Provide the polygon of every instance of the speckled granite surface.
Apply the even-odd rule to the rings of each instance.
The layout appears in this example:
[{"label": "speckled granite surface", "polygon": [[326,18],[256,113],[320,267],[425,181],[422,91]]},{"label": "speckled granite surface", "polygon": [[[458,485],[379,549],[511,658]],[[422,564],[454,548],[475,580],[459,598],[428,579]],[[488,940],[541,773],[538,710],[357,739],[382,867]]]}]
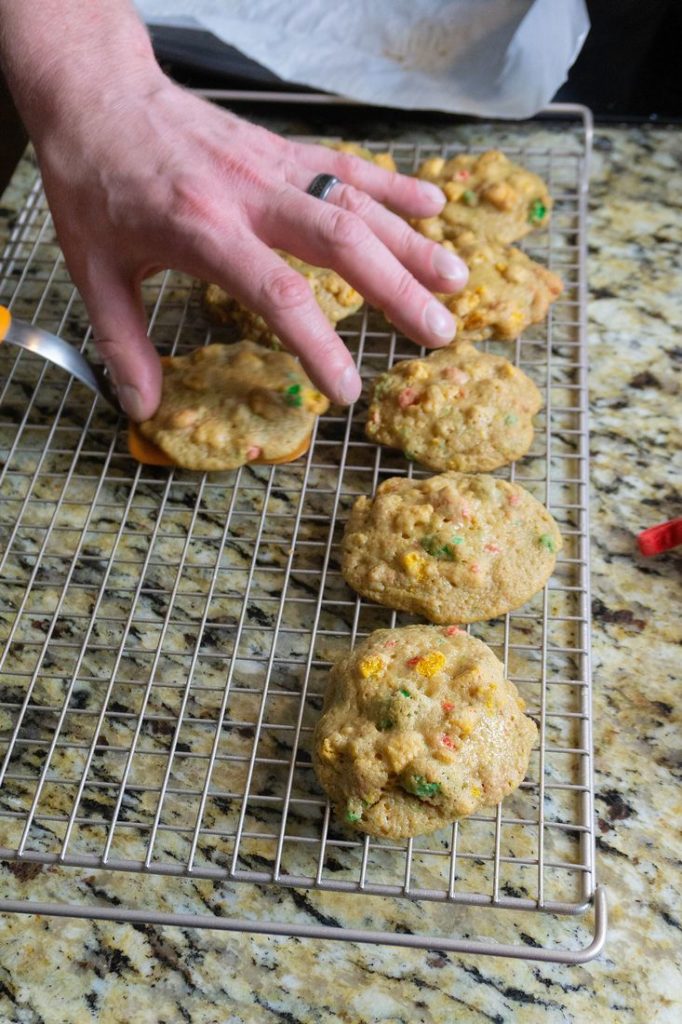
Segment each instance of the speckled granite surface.
[{"label": "speckled granite surface", "polygon": [[[594,962],[572,968],[394,949],[80,921],[7,917],[0,922],[0,1016],[9,1022],[193,1022],[402,1022],[436,1024],[447,1021],[488,1022],[678,1021],[681,1010],[680,760],[676,685],[679,678],[679,551],[649,562],[636,555],[633,537],[639,529],[680,513],[679,394],[682,209],[679,174],[682,138],[678,129],[599,129],[592,175],[589,326],[591,351],[593,574],[596,781],[598,822],[598,875],[609,891],[610,931],[605,952]],[[500,940],[579,946],[587,941],[582,921],[515,912],[498,927],[484,909],[457,908],[446,915],[438,904],[427,903],[400,910],[407,928],[436,931],[454,921],[454,930]],[[141,892],[136,877],[87,871],[78,878],[26,864],[2,867],[2,891],[8,898],[131,901]],[[312,901],[290,891],[269,891],[272,913],[302,920],[347,919],[359,926],[391,926],[391,901],[349,909],[342,893]],[[182,882],[155,877],[143,881],[162,908],[215,907],[216,889],[211,881]],[[5,225],[29,172],[24,165],[2,202]],[[510,129],[500,140],[543,145],[546,132],[533,134]],[[251,910],[239,886],[220,885],[220,897],[237,899],[245,915]],[[406,132],[408,139],[446,134]]]}]

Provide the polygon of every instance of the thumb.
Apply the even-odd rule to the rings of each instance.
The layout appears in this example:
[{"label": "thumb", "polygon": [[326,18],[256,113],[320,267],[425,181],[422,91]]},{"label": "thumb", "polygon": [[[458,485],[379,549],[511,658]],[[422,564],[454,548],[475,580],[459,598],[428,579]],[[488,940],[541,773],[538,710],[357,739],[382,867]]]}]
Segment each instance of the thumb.
[{"label": "thumb", "polygon": [[135,422],[147,419],[155,413],[160,401],[162,373],[159,357],[147,334],[146,317],[138,286],[117,276],[113,271],[99,277],[96,286],[91,286],[83,297],[93,328],[96,347],[106,365],[122,408]]}]

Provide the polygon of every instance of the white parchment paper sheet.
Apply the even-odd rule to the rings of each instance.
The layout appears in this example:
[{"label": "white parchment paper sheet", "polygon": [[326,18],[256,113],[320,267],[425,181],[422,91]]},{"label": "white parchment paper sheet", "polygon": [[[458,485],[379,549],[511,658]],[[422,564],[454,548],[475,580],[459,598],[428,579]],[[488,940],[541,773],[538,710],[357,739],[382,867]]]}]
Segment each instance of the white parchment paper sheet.
[{"label": "white parchment paper sheet", "polygon": [[433,109],[474,115],[513,118],[530,117],[548,102],[564,80],[588,33],[589,23],[584,0],[137,0],[137,7],[148,23],[203,27],[287,81],[302,84],[373,104],[410,109]]}]

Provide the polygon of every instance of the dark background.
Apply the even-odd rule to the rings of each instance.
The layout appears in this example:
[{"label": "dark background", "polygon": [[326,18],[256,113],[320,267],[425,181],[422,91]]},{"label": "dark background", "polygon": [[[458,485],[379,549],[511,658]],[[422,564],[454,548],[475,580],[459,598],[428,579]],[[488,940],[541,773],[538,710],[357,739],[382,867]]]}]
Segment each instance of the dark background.
[{"label": "dark background", "polygon": [[[583,103],[592,108],[597,122],[646,121],[682,123],[682,0],[587,0],[592,28],[582,51],[555,99]],[[283,83],[268,71],[206,33],[193,34],[166,28],[155,28],[152,32],[156,54],[164,69],[182,84],[192,87],[305,91],[303,87]],[[7,91],[0,78],[0,194],[4,189],[25,146],[26,138]],[[424,114],[425,119],[442,122],[452,120],[452,115]],[[311,110],[311,130],[316,130],[315,122],[325,115]],[[337,107],[334,116],[337,123],[343,123],[343,111]],[[359,111],[355,106],[351,115],[357,127]]]}]

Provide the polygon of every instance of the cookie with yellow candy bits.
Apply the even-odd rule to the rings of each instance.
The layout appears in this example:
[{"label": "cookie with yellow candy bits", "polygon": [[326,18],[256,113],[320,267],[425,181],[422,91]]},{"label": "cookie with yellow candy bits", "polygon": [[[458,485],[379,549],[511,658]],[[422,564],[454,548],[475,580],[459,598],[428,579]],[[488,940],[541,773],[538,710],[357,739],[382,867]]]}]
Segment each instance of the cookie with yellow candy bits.
[{"label": "cookie with yellow candy bits", "polygon": [[330,798],[337,814],[347,825],[373,836],[401,839],[432,832],[459,818],[495,805],[523,782],[537,734],[536,724],[524,714],[524,705],[514,684],[505,678],[503,666],[488,646],[454,626],[444,627],[417,625],[391,630],[378,630],[333,666],[327,686],[323,711],[314,732],[313,763],[319,782]]},{"label": "cookie with yellow candy bits", "polygon": [[381,483],[374,497],[360,496],[351,510],[342,541],[342,574],[347,583],[364,597],[391,608],[419,614],[436,623],[467,623],[491,619],[521,606],[545,585],[553,570],[563,541],[556,523],[546,508],[523,487],[491,476],[447,472],[426,479],[392,478]]},{"label": "cookie with yellow candy bits", "polygon": [[457,343],[433,352],[425,358],[401,361],[374,381],[371,389],[366,431],[370,440],[401,449],[418,462],[435,470],[452,469],[467,472],[489,471],[519,458],[529,450],[533,437],[533,416],[542,406],[542,396],[533,381],[503,357],[483,352],[466,343]]},{"label": "cookie with yellow candy bits", "polygon": [[[334,270],[314,266],[282,251],[276,250],[280,257],[306,280],[318,305],[333,326],[355,313],[363,306],[363,297]],[[204,289],[203,297],[204,305],[211,318],[218,323],[236,325],[244,337],[276,349],[282,348],[282,343],[261,315],[247,308],[216,284],[207,284]]]},{"label": "cookie with yellow candy bits", "polygon": [[445,241],[443,247],[457,253],[469,268],[469,278],[463,290],[453,295],[442,294],[438,296],[454,316],[457,326],[457,339],[464,341],[475,342],[490,339],[513,341],[529,326],[545,319],[552,303],[561,295],[563,288],[562,280],[552,271],[533,260],[525,253],[513,246],[487,241],[468,231],[462,233],[456,243]]},{"label": "cookie with yellow candy bits", "polygon": [[340,141],[329,141],[322,139],[321,143],[329,148],[352,155],[376,164],[386,170],[394,172],[398,169],[391,153],[387,151],[376,152],[354,142]]},{"label": "cookie with yellow candy bits", "polygon": [[530,231],[544,227],[549,222],[552,200],[545,182],[536,174],[511,161],[502,153],[494,149],[479,155],[463,153],[447,160],[439,156],[425,160],[417,172],[418,177],[433,183],[442,189],[448,199],[439,216],[415,222],[417,229],[436,241],[452,240],[456,243],[461,231],[472,230],[480,237],[493,242],[510,243],[523,237]]},{"label": "cookie with yellow candy bits", "polygon": [[328,408],[328,400],[315,389],[296,359],[285,351],[271,351],[247,340],[231,345],[210,345],[185,355],[163,360],[162,402],[154,416],[138,425],[139,433],[158,447],[179,467],[205,471],[233,469],[250,462],[269,463],[289,461],[307,450],[316,416]]}]

